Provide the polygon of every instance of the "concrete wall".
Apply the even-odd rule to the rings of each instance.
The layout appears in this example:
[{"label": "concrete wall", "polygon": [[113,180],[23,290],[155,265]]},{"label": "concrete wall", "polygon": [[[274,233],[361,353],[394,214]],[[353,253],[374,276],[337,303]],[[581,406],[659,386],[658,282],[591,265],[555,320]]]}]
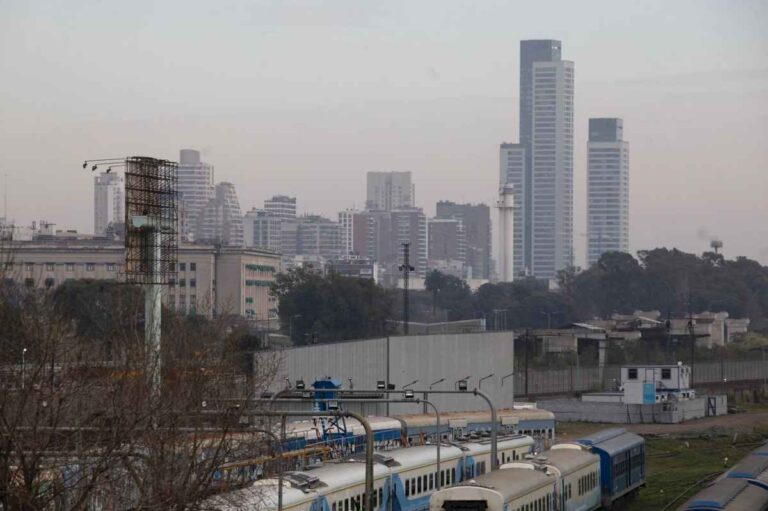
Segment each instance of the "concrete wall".
[{"label": "concrete wall", "polygon": [[[397,337],[302,347],[284,350],[281,373],[275,384],[275,390],[285,385],[284,378],[292,380],[303,379],[308,383],[328,376],[342,380],[346,390],[351,377],[355,389],[375,389],[377,380],[387,380],[399,388],[415,380],[420,381],[410,387],[416,390],[427,389],[432,382],[445,378],[444,382],[434,386],[434,390],[453,390],[455,380],[469,376],[469,389],[477,387],[479,378],[494,374],[482,382],[482,391],[487,392],[498,408],[509,407],[513,404],[513,378],[507,378],[502,387],[501,378],[513,372],[514,348],[512,332],[489,332],[483,333]],[[454,396],[432,394],[429,398],[442,411],[461,411],[488,410],[487,404],[480,398],[472,395]],[[389,413],[397,414],[418,413],[418,408],[412,405],[392,405]]]},{"label": "concrete wall", "polygon": [[[554,413],[557,421],[575,421],[632,424],[639,423],[678,423],[697,418],[708,416],[707,403],[707,396],[673,403],[664,403],[649,405],[637,405],[608,402],[587,402],[575,399],[560,399],[539,401],[538,406]],[[723,395],[713,396],[715,400],[715,415],[727,415],[727,397]]]}]

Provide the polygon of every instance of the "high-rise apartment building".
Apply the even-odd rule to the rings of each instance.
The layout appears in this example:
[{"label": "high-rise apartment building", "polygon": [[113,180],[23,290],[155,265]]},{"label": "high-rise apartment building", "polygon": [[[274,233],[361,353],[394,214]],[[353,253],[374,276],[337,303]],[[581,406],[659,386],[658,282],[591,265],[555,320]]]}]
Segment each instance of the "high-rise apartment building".
[{"label": "high-rise apartment building", "polygon": [[210,199],[199,214],[195,236],[195,242],[218,244],[225,246],[240,247],[244,246],[243,225],[243,220],[234,185],[227,182],[217,183],[215,190],[215,197]]},{"label": "high-rise apartment building", "polygon": [[355,217],[360,211],[353,209],[348,209],[338,213],[338,221],[341,229],[342,251],[342,255],[346,256],[351,255],[354,251],[354,225]]},{"label": "high-rise apartment building", "polygon": [[460,204],[449,201],[439,201],[436,206],[436,219],[455,219],[461,222],[465,234],[466,248],[465,264],[471,277],[477,279],[486,279],[490,278],[492,241],[490,213],[490,208],[484,204]]},{"label": "high-rise apartment building", "polygon": [[587,222],[587,265],[593,265],[603,253],[610,251],[628,252],[629,246],[629,143],[623,140],[623,120],[618,118],[590,118],[589,123],[588,156],[587,174],[588,178]]},{"label": "high-rise apartment building", "polygon": [[[511,240],[513,248],[512,260],[513,264],[511,269],[505,267],[505,271],[500,273],[502,280],[508,277],[510,270],[515,278],[530,274],[530,265],[526,264],[525,257],[525,248],[528,244],[526,235],[525,222],[525,206],[528,198],[525,192],[528,182],[526,178],[526,152],[523,144],[502,143],[500,147],[500,190],[505,190],[505,194],[512,194],[511,221],[499,222],[499,230],[503,222],[506,229],[511,229]],[[505,250],[510,240],[510,232],[499,232],[500,240],[505,240],[499,247],[499,262],[508,261],[508,255]],[[508,217],[510,212],[505,211]],[[504,202],[509,202],[506,198]]]},{"label": "high-rise apartment building", "polygon": [[366,210],[371,211],[388,211],[409,209],[415,207],[415,189],[411,180],[411,172],[367,172],[367,191]]},{"label": "high-rise apartment building", "polygon": [[198,229],[199,215],[211,199],[215,197],[214,176],[214,170],[212,165],[200,161],[200,151],[189,149],[181,149],[178,171],[178,189],[181,208],[182,237],[186,240],[191,240]]},{"label": "high-rise apartment building", "polygon": [[422,277],[426,276],[428,246],[426,217],[420,208],[412,208],[407,210],[387,211],[367,211],[354,214],[353,226],[353,252],[359,256],[378,263],[381,283],[386,286],[396,286],[399,275],[398,268],[402,261],[402,243],[410,242],[410,263],[415,269],[417,275]]},{"label": "high-rise apartment building", "polygon": [[465,231],[462,221],[456,218],[433,218],[428,220],[428,254],[431,268],[434,261],[446,261],[455,260],[466,264],[466,253],[467,249]]},{"label": "high-rise apartment building", "polygon": [[107,232],[107,228],[112,224],[124,222],[124,185],[123,178],[120,174],[103,172],[94,178],[94,234],[99,235],[103,235]]},{"label": "high-rise apartment building", "polygon": [[243,218],[244,241],[246,248],[256,248],[263,249],[275,252],[279,252],[281,247],[281,220],[276,216],[264,210],[254,208],[245,214]]},{"label": "high-rise apartment building", "polygon": [[296,218],[296,198],[283,195],[278,195],[264,201],[264,210],[274,216],[281,220],[292,220]]},{"label": "high-rise apartment building", "polygon": [[[523,181],[523,187],[513,195],[515,204],[519,211],[515,211],[515,217],[520,219],[522,230],[520,234],[523,245],[520,250],[516,250],[522,257],[521,271],[528,275],[532,271],[533,243],[533,172],[534,96],[534,62],[548,62],[552,63],[561,61],[561,42],[554,40],[522,40],[520,44],[520,66],[519,77],[520,81],[519,102],[519,139],[525,159],[525,167]],[[513,183],[516,189],[520,187]],[[501,187],[506,183],[500,183]]]},{"label": "high-rise apartment building", "polygon": [[513,265],[515,275],[532,275],[538,278],[554,279],[557,271],[573,264],[573,130],[574,66],[572,62],[561,60],[561,42],[553,40],[521,40],[520,50],[520,144],[502,144],[500,158],[500,186],[513,185],[513,222],[515,230]]},{"label": "high-rise apartment building", "polygon": [[553,279],[558,271],[573,264],[573,131],[574,67],[572,62],[566,61],[533,63],[532,155],[531,236],[531,266],[533,275],[539,278]]}]

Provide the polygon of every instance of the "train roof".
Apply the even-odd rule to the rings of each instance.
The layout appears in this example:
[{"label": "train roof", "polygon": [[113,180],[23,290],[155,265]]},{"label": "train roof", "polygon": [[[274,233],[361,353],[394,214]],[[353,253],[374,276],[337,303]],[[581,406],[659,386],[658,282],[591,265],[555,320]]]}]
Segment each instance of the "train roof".
[{"label": "train roof", "polygon": [[741,479],[723,479],[705,488],[683,505],[680,509],[686,511],[700,511],[723,510],[735,511],[742,510],[760,510],[768,507],[768,491]]},{"label": "train roof", "polygon": [[555,467],[564,475],[566,475],[588,466],[599,462],[599,457],[589,452],[579,449],[567,448],[544,451],[541,456],[537,457],[533,461],[537,463],[541,463]]},{"label": "train roof", "polygon": [[578,439],[577,442],[586,445],[592,446],[606,441],[621,435],[627,432],[625,428],[607,428],[609,429],[602,430]]},{"label": "train roof", "polygon": [[620,428],[617,428],[606,431],[612,433],[609,435],[594,435],[577,440],[578,443],[602,450],[611,456],[644,443],[644,439],[640,436]]},{"label": "train roof", "polygon": [[461,493],[461,488],[467,486],[488,488],[497,491],[502,495],[505,502],[547,485],[551,485],[555,479],[555,475],[548,475],[542,471],[534,468],[526,468],[510,467],[493,471],[482,475],[461,484],[453,488],[451,493],[455,495]]},{"label": "train roof", "polygon": [[758,455],[768,455],[768,441],[761,446],[754,450],[752,453]]},{"label": "train roof", "polygon": [[727,476],[731,478],[761,479],[768,482],[768,455],[756,454],[753,451],[736,464],[728,471]]},{"label": "train roof", "polygon": [[[403,469],[409,469],[436,462],[436,444],[428,445],[396,449],[383,453],[390,458]],[[442,444],[440,452],[442,461],[458,458],[462,455],[462,449],[457,446]]]},{"label": "train roof", "polygon": [[[513,417],[522,420],[554,420],[554,414],[550,411],[534,408],[522,408],[518,409],[502,409],[497,411],[497,417],[499,421],[503,417]],[[484,411],[478,411],[474,412],[440,412],[441,424],[447,425],[449,420],[460,419],[465,419],[469,423],[479,423],[490,422],[490,412]],[[414,427],[435,425],[435,415],[431,414],[403,414],[395,416],[402,420],[410,427]]]},{"label": "train roof", "polygon": [[[256,481],[244,488],[213,496],[206,501],[203,509],[214,509],[225,511],[246,509],[272,509],[277,507],[278,495],[278,479],[264,479]],[[295,505],[309,499],[314,498],[314,494],[307,495],[303,490],[292,487],[286,480],[283,485],[283,503],[284,507]]]}]

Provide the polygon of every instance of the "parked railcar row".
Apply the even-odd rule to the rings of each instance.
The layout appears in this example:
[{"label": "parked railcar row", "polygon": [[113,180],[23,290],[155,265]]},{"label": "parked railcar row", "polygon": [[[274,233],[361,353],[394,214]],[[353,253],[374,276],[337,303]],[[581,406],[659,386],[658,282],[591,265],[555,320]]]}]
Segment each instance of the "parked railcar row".
[{"label": "parked railcar row", "polygon": [[747,510],[752,511],[761,511],[768,510],[768,442],[751,452],[730,469],[712,483],[703,489],[679,508],[682,511],[718,511],[722,510],[733,511]]},{"label": "parked railcar row", "polygon": [[[429,445],[401,448],[377,454],[374,469],[375,509],[383,511],[424,511],[428,509],[430,495],[440,486],[459,483],[481,475],[491,468],[490,441],[483,441],[441,444],[441,467],[437,472],[437,445]],[[349,459],[287,474],[283,492],[283,511],[362,511],[365,480],[365,464],[358,459]],[[244,488],[213,497],[207,504],[207,508],[223,509],[273,510],[277,508],[277,480],[263,479],[249,484]],[[499,462],[522,460],[530,453],[535,442],[530,436],[512,435],[499,438],[498,444]]]},{"label": "parked railcar row", "polygon": [[[438,437],[444,442],[473,440],[489,436],[491,428],[491,414],[487,411],[482,412],[452,412],[440,414],[441,424],[438,434],[436,416],[431,414],[402,415],[390,417],[368,417],[374,433],[375,449],[384,450],[416,445],[437,441]],[[284,450],[304,449],[319,444],[329,444],[333,443],[359,447],[364,444],[365,434],[364,429],[360,423],[354,419],[345,419],[342,424],[322,418],[310,419],[288,423],[286,432],[287,438]],[[509,434],[524,434],[536,439],[538,449],[542,449],[554,442],[555,436],[555,424],[554,415],[549,411],[526,407],[522,408],[499,410],[497,417],[500,433]]]},{"label": "parked railcar row", "polygon": [[506,464],[498,470],[475,478],[460,485],[438,491],[433,494],[430,501],[430,511],[557,511],[594,510],[615,505],[632,495],[644,484],[645,462],[643,438],[618,428],[603,431],[572,443],[558,444],[534,458]]}]

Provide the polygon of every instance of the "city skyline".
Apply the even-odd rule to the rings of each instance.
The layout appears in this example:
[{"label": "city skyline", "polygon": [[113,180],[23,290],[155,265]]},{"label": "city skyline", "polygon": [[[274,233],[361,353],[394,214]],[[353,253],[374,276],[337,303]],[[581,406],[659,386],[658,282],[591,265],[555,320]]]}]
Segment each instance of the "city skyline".
[{"label": "city skyline", "polygon": [[[588,117],[623,117],[633,146],[630,251],[664,245],[698,253],[708,249],[710,238],[723,238],[725,256],[746,255],[768,265],[768,227],[758,219],[768,216],[765,135],[767,66],[764,5],[756,1],[728,5],[689,3],[602,4],[600,19],[590,19],[575,6],[560,2],[554,9],[527,5],[522,16],[507,6],[477,6],[471,11],[449,2],[443,10],[414,5],[402,29],[403,15],[385,7],[318,8],[310,12],[291,12],[260,17],[256,6],[241,28],[228,13],[218,13],[210,22],[233,30],[207,48],[201,44],[181,45],[210,13],[194,4],[167,28],[177,39],[162,37],[157,21],[168,17],[140,3],[111,12],[75,3],[64,12],[11,1],[2,25],[14,51],[0,55],[0,70],[6,78],[0,139],[7,149],[0,157],[0,174],[8,174],[9,217],[24,225],[42,217],[58,223],[58,228],[90,229],[92,175],[78,168],[84,158],[143,153],[175,160],[179,147],[199,147],[205,161],[216,164],[219,179],[235,183],[245,212],[277,192],[300,197],[302,209],[333,218],[343,209],[364,206],[366,171],[412,171],[419,194],[417,203],[432,217],[437,200],[493,204],[497,190],[498,142],[518,139],[518,44],[521,39],[548,37],[562,41],[568,58],[578,64],[574,129],[574,249],[577,264],[583,266],[586,249],[586,149]],[[314,64],[304,56],[301,31],[307,29],[317,37],[317,50],[328,56]],[[173,60],[174,86],[140,79]],[[214,59],[234,47],[241,61],[265,61],[269,65],[237,66],[231,58]],[[109,24],[116,37],[100,38],[106,22],[118,16],[137,22]],[[59,72],[55,88],[35,74],[40,69]],[[285,62],[267,58],[257,41],[263,38]],[[250,22],[266,30],[245,31]],[[48,24],[60,16],[61,27]],[[247,92],[231,84],[248,84]],[[113,41],[131,41],[126,48]]]}]

